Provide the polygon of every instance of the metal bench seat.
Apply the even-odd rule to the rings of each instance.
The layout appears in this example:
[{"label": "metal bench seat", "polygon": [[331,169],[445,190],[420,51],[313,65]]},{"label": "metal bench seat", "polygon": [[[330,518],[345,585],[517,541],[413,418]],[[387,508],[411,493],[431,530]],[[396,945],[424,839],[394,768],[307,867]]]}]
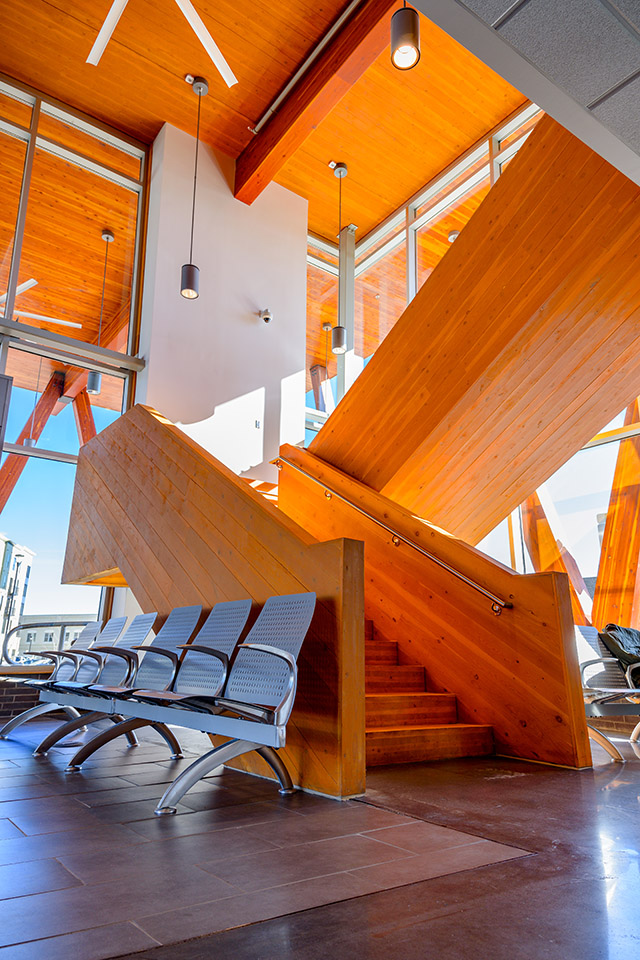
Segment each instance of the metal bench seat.
[{"label": "metal bench seat", "polygon": [[[94,750],[137,721],[171,724],[229,738],[227,742],[212,749],[192,763],[166,791],[155,811],[158,815],[175,813],[177,803],[196,782],[217,767],[241,755],[255,750],[267,761],[279,779],[281,793],[291,793],[294,788],[289,773],[276,751],[286,744],[286,725],[292,710],[297,686],[297,657],[313,616],[316,598],[314,593],[269,597],[243,644],[238,645],[236,656],[229,669],[223,696],[215,692],[212,675],[220,676],[218,664],[222,662],[214,650],[187,649],[172,691],[135,690],[127,698],[115,697],[110,701],[111,713],[126,716],[126,720],[80,749],[72,759],[67,769],[76,771]],[[201,658],[197,673],[192,659],[197,655]]]},{"label": "metal bench seat", "polygon": [[[583,687],[583,693],[589,736],[602,747],[617,762],[624,762],[624,757],[608,737],[589,722],[589,718],[632,715],[640,716],[640,690],[634,681],[634,673],[640,669],[640,665],[634,665],[625,670],[617,659],[613,656],[600,637],[597,628],[575,625],[575,633]],[[640,741],[640,721],[635,727],[630,736],[632,742]]]},{"label": "metal bench seat", "polygon": [[[53,674],[45,679],[19,678],[27,685],[41,691],[52,689],[56,681],[79,679],[94,682],[102,664],[102,657],[95,655],[96,646],[106,647],[116,642],[126,622],[126,616],[108,619],[99,635],[97,632],[100,625],[96,621],[86,625],[70,649],[59,651],[51,651],[40,655],[55,662]],[[62,708],[73,720],[79,717],[78,710],[71,705],[52,700],[48,702],[41,702],[7,721],[0,729],[0,738],[6,738],[16,729],[27,721]]]}]

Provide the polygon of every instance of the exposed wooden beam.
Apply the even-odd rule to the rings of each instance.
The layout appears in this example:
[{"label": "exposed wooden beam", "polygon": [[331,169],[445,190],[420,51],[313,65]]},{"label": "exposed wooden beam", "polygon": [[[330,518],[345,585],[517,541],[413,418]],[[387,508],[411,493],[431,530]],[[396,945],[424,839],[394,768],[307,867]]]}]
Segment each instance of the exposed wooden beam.
[{"label": "exposed wooden beam", "polygon": [[237,160],[234,194],[236,198],[248,204],[252,203],[272,180],[287,161],[389,44],[389,12],[398,5],[397,0],[363,0],[362,4],[303,76],[268,122],[241,153]]},{"label": "exposed wooden beam", "polygon": [[[593,605],[593,623],[601,630],[607,622],[615,622],[627,626],[639,627],[640,621],[640,585],[639,570],[640,548],[640,437],[624,440],[620,443],[606,520]],[[640,405],[638,399],[626,409],[625,427],[640,421]]]},{"label": "exposed wooden beam", "polygon": [[317,456],[468,542],[477,543],[638,395],[639,372],[638,325],[640,318],[640,188],[547,116],[537,126],[403,314],[309,448]]},{"label": "exposed wooden beam", "polygon": [[555,536],[537,493],[533,493],[524,502],[522,506],[523,531],[526,545],[536,573],[559,572],[568,574],[571,600],[574,622],[579,625],[588,625],[592,624],[583,608],[581,598],[589,597],[587,589],[574,557]]},{"label": "exposed wooden beam", "polygon": [[[52,375],[36,405],[33,413],[28,419],[18,438],[17,443],[21,445],[26,438],[31,437],[39,439],[57,401],[62,394],[64,387],[64,374],[57,371]],[[4,509],[28,461],[28,457],[10,454],[0,469],[0,512]]]},{"label": "exposed wooden beam", "polygon": [[86,389],[82,389],[75,397],[73,401],[74,412],[80,445],[83,445],[95,437],[97,433],[89,397]]}]

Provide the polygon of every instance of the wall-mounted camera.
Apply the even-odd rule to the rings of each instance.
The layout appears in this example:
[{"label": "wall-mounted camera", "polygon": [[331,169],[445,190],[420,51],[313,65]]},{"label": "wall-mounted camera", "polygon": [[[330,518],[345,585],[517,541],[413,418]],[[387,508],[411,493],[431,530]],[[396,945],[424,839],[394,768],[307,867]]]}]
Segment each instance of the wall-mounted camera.
[{"label": "wall-mounted camera", "polygon": [[263,310],[259,311],[258,317],[263,320],[267,324],[271,322],[273,318],[272,312],[268,308]]}]

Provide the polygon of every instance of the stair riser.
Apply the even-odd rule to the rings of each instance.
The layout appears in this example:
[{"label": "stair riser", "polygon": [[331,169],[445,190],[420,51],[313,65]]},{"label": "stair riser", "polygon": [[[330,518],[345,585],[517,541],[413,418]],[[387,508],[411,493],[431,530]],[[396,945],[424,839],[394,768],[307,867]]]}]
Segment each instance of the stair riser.
[{"label": "stair riser", "polygon": [[391,731],[379,732],[374,730],[366,733],[366,761],[368,766],[397,763],[421,762],[492,754],[494,750],[492,731],[490,727],[479,726],[462,731],[453,727],[428,731]]},{"label": "stair riser", "polygon": [[366,704],[366,724],[367,728],[430,724],[440,724],[455,723],[457,719],[457,711],[456,698],[451,695],[441,695],[433,694],[428,696],[400,697],[391,695],[383,698],[368,698]]},{"label": "stair riser", "polygon": [[407,692],[425,692],[425,675],[423,667],[415,666],[399,666],[382,664],[366,666],[365,681],[366,692],[394,693]]},{"label": "stair riser", "polygon": [[396,665],[398,662],[398,647],[397,643],[386,641],[372,641],[365,644],[365,661],[366,665],[383,663]]}]

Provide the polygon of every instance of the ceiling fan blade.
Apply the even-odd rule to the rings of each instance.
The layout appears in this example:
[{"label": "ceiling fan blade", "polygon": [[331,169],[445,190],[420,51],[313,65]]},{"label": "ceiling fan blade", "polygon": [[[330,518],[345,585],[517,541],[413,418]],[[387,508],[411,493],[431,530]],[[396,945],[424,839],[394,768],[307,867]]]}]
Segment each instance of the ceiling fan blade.
[{"label": "ceiling fan blade", "polygon": [[18,310],[14,310],[14,314],[17,316],[26,318],[44,321],[56,324],[80,329],[83,326],[82,323],[60,319],[48,316]]},{"label": "ceiling fan blade", "polygon": [[190,0],[176,0],[177,4],[224,80],[228,87],[234,86],[238,81]]},{"label": "ceiling fan blade", "polygon": [[110,39],[127,4],[128,0],[114,0],[111,7],[88,56],[86,62],[93,65],[98,65],[102,55]]},{"label": "ceiling fan blade", "polygon": [[[16,296],[21,293],[37,285],[38,281],[34,279],[31,279],[17,286],[16,291]],[[0,304],[5,302],[7,298],[8,294],[7,293],[0,295]]]}]

